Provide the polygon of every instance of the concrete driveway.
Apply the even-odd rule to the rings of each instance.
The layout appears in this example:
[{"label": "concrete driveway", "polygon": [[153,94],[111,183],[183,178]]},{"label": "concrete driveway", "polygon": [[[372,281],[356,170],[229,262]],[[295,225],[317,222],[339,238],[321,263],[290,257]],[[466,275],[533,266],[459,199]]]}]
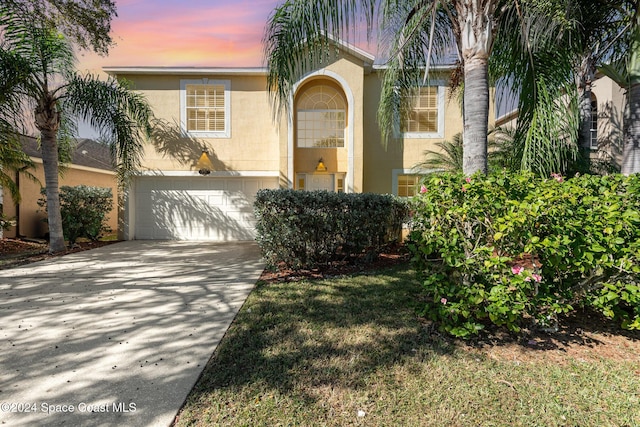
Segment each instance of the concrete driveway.
[{"label": "concrete driveway", "polygon": [[166,426],[170,424],[241,306],[264,268],[257,245],[249,242],[235,243],[128,241],[0,272],[0,424],[15,426]]}]

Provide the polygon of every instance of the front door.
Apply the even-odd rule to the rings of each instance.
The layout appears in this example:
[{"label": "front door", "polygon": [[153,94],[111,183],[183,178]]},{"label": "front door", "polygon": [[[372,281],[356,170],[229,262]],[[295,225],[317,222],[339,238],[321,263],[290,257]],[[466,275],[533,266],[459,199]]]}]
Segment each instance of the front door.
[{"label": "front door", "polygon": [[321,190],[334,191],[334,174],[310,174],[306,176],[308,181],[307,186],[307,191]]}]

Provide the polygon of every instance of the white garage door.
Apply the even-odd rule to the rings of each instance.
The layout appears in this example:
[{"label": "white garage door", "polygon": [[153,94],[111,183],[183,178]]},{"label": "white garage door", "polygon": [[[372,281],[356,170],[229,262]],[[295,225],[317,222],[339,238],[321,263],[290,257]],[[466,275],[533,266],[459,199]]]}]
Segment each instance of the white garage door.
[{"label": "white garage door", "polygon": [[136,177],[134,190],[135,214],[134,237],[140,239],[198,240],[219,241],[252,240],[255,236],[255,219],[253,213],[253,203],[258,189],[278,187],[278,178],[272,177],[252,178],[244,177]]}]

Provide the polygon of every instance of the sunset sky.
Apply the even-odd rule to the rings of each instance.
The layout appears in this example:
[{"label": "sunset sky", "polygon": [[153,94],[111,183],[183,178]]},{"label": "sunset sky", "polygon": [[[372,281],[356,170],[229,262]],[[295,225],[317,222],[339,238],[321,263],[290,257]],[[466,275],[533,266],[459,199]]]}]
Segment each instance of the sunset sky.
[{"label": "sunset sky", "polygon": [[104,66],[131,66],[135,65],[156,66],[260,66],[262,59],[261,40],[266,22],[270,14],[281,0],[116,0],[118,16],[112,22],[112,37],[116,44],[105,58],[86,52],[78,56],[80,70],[98,71]]}]

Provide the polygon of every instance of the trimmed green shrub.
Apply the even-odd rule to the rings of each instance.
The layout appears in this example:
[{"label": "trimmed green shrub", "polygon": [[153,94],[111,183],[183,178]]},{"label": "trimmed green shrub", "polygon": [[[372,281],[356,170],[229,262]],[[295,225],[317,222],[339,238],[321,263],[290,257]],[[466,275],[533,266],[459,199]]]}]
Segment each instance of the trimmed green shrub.
[{"label": "trimmed green shrub", "polygon": [[459,174],[444,174],[427,177],[413,203],[412,229],[409,246],[415,268],[421,275],[428,298],[423,314],[438,322],[444,330],[456,336],[465,337],[477,333],[488,322],[517,331],[528,321],[545,328],[557,326],[557,315],[571,311],[578,305],[589,306],[620,323],[623,328],[640,329],[640,176],[581,176],[566,180],[557,175],[545,180],[528,173],[511,173],[504,171],[487,177],[477,175],[469,178]]},{"label": "trimmed green shrub", "polygon": [[[112,231],[106,224],[107,216],[113,206],[112,189],[80,185],[78,186],[60,186],[60,200],[63,231],[65,238],[71,243],[75,243],[78,238],[87,238],[96,242],[103,234]],[[43,196],[37,203],[46,209],[46,192],[44,188],[40,191]]]},{"label": "trimmed green shrub", "polygon": [[377,256],[386,244],[399,239],[403,222],[407,219],[408,208],[406,202],[393,196],[365,193],[352,193],[348,194],[323,191],[300,191],[279,189],[259,191],[254,206],[257,222],[257,239],[266,262],[272,266],[282,263],[293,268],[305,268],[340,259]]}]

